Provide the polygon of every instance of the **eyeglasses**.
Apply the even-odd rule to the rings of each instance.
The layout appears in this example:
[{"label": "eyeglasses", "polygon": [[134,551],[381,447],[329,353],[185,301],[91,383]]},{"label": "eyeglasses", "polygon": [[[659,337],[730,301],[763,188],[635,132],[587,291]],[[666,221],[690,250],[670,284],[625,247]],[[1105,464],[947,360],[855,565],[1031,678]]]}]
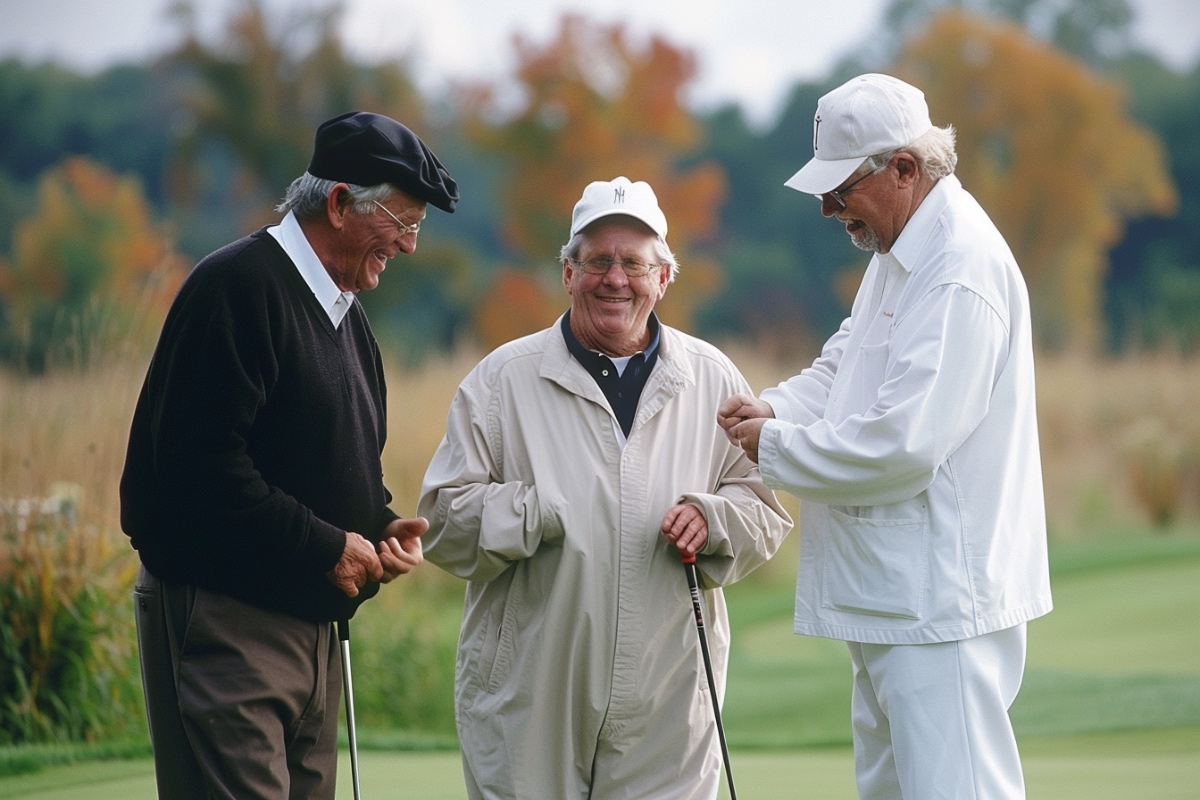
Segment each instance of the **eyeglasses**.
[{"label": "eyeglasses", "polygon": [[817,197],[823,201],[824,197],[828,196],[843,210],[848,208],[844,198],[857,184],[880,171],[881,168],[872,170],[853,181],[848,185],[840,190],[836,189],[817,196]]},{"label": "eyeglasses", "polygon": [[662,263],[652,263],[648,264],[635,259],[625,259],[617,260],[610,257],[599,257],[583,261],[572,259],[568,259],[572,264],[581,269],[586,273],[594,275],[607,275],[615,264],[619,264],[626,276],[632,278],[644,277],[653,270],[661,267]]},{"label": "eyeglasses", "polygon": [[419,220],[416,224],[410,225],[403,222],[378,201],[373,200],[372,202],[386,213],[390,217],[395,221],[399,229],[399,235],[402,237],[411,234],[418,234],[421,224]]}]

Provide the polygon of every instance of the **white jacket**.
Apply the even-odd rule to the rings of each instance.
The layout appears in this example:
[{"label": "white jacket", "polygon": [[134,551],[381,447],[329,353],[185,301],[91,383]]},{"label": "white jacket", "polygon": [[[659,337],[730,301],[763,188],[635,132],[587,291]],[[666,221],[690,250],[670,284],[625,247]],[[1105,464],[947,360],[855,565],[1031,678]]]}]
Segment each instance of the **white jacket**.
[{"label": "white jacket", "polygon": [[[427,470],[418,511],[432,523],[423,540],[425,557],[468,583],[456,674],[456,713],[468,786],[473,797],[574,798],[590,779],[599,746],[631,749],[658,768],[621,778],[632,796],[715,797],[721,764],[689,593],[679,555],[659,531],[665,512],[680,501],[703,509],[709,528],[708,544],[699,558],[713,666],[723,692],[729,633],[721,586],[738,580],[773,556],[792,523],[760,478],[757,469],[716,426],[716,407],[732,393],[748,389],[743,377],[721,352],[704,342],[662,325],[658,361],[644,388],[626,446],[619,446],[609,405],[595,381],[570,354],[557,325],[503,346],[482,360],[461,384],[450,409],[446,435]],[[663,795],[662,780],[676,782]]]},{"label": "white jacket", "polygon": [[888,254],[874,256],[847,319],[809,369],[763,394],[778,419],[763,426],[759,463],[766,483],[801,497],[801,551],[796,591],[795,630],[800,633],[867,643],[919,643],[957,640],[1007,628],[1051,610],[1028,295],[1023,278],[1006,243],[982,209],[953,175],[939,181],[907,224]]}]

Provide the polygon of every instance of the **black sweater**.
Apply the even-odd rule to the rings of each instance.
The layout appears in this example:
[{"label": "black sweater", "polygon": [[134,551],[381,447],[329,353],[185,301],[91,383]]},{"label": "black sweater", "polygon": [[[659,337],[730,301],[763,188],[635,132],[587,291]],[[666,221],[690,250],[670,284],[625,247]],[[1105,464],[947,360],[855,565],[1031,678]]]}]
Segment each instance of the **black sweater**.
[{"label": "black sweater", "polygon": [[395,518],[382,477],[381,455],[386,437],[386,387],[377,343],[357,300],[337,330],[277,241],[264,229],[222,248],[200,262],[185,281],[168,314],[135,410],[120,493],[122,526],[147,569],[162,580],[191,584],[315,622],[351,617],[359,604],[379,590],[370,582],[354,600],[346,597],[324,577],[340,558],[348,529],[377,542],[386,524]]}]

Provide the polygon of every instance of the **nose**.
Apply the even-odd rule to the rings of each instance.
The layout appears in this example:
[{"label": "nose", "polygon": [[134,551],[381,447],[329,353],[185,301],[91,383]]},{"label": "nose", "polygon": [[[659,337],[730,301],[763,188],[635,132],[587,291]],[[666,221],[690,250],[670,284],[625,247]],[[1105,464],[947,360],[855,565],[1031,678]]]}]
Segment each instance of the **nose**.
[{"label": "nose", "polygon": [[620,286],[628,283],[629,279],[619,261],[614,261],[609,270],[602,276],[605,283]]},{"label": "nose", "polygon": [[820,194],[821,213],[826,218],[834,216],[842,210],[842,206],[828,194]]},{"label": "nose", "polygon": [[410,255],[415,252],[417,245],[417,233],[413,232],[401,236],[398,241],[398,246],[401,252]]}]

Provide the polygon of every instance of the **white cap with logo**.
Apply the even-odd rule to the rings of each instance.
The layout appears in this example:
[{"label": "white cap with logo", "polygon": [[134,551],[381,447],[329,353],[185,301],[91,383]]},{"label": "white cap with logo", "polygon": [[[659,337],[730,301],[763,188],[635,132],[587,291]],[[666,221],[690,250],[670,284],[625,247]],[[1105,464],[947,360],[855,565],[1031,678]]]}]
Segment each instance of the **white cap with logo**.
[{"label": "white cap with logo", "polygon": [[659,206],[653,189],[644,181],[632,182],[622,176],[609,181],[598,181],[590,183],[585,189],[581,198],[574,207],[570,232],[572,237],[597,219],[611,215],[626,215],[639,220],[647,225],[664,241],[667,233],[667,220]]},{"label": "white cap with logo", "polygon": [[820,98],[814,119],[813,138],[814,157],[784,184],[803,193],[820,195],[835,189],[854,173],[867,157],[905,146],[933,128],[923,92],[909,84],[888,75],[869,73],[854,78]]}]

